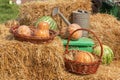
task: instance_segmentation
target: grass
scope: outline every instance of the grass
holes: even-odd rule
[[[0,23],[3,23],[7,21],[7,20],[16,19],[19,13],[19,6],[13,3],[14,4],[9,4],[9,0],[3,0],[5,1],[1,0],[0,1]]]

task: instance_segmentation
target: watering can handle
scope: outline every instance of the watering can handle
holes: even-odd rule
[[[60,12],[58,7],[57,7],[53,9],[52,16],[57,15],[55,14],[59,14],[59,15],[69,27],[70,23],[71,24],[64,16],[61,12]]]
[[[63,15],[59,10],[59,14],[60,16],[68,26],[71,24]]]

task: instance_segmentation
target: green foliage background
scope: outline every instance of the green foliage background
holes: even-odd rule
[[[9,0],[0,0],[0,23],[3,23],[7,21],[7,20],[16,19],[18,15],[19,11],[19,6],[14,3],[13,4],[9,4]]]

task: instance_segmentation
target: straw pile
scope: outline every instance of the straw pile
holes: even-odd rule
[[[63,56],[64,49],[60,39],[57,37],[51,43],[47,44],[39,44],[41,45],[34,44],[27,42],[21,42],[16,40],[15,41],[13,37],[9,32],[9,28],[7,28],[3,25],[0,25],[0,80],[102,80],[100,79],[107,80],[119,80],[120,78],[120,62],[118,61],[114,62],[110,65],[106,66],[107,65],[101,65],[96,74],[90,75],[86,75],[84,76],[72,74],[65,71],[64,67],[64,63],[62,58]],[[10,37],[11,35],[11,38],[5,38],[9,36]]]
[[[55,7],[59,7],[60,10],[63,14],[68,20],[71,20],[71,15],[72,11],[79,9],[81,9],[91,11],[91,0],[48,0],[46,1],[33,1],[28,3],[22,4],[20,8],[20,12],[19,19],[21,24],[32,25],[33,25],[36,20],[40,17],[45,16],[43,15],[47,15],[51,16],[53,8]],[[66,25],[62,19],[57,15],[57,16],[52,17],[56,20],[56,21],[59,27],[63,27],[66,26]]]
[[[120,22],[114,17],[110,15],[106,14],[95,14],[97,15],[92,15],[91,18],[91,29],[94,30],[94,31],[99,37],[103,43],[103,44],[107,45],[111,47],[115,54],[115,58],[118,58],[116,59],[120,58],[120,53],[119,55],[120,51],[120,45],[119,47],[120,43],[120,30],[119,32],[120,28]]]

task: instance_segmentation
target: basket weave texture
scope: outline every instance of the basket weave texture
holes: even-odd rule
[[[17,32],[18,26],[16,27],[12,27],[10,30],[10,31],[14,36],[16,40],[29,42],[37,44],[43,43],[47,43],[52,41],[53,40],[56,35],[57,37],[57,32],[53,31],[54,30],[49,30],[50,37],[46,38],[39,37],[32,35],[30,36],[22,35]],[[34,32],[35,30],[32,26],[30,29]]]
[[[83,74],[81,75],[88,74],[92,74],[96,73],[97,69],[98,69],[101,62],[102,57],[103,53],[103,47],[101,42],[95,34],[94,32],[88,29],[80,28],[82,29],[78,29],[76,30],[69,36],[65,51],[64,55],[66,55],[72,53],[84,52],[85,51],[75,50],[68,50],[68,48],[69,42],[71,37],[76,31],[83,30],[87,31],[93,34],[99,43],[99,44],[101,48],[101,52],[100,56],[92,55],[96,58],[98,58],[94,60],[96,61],[89,63],[81,63],[74,60],[69,59],[65,57],[64,56],[65,66],[66,70],[73,73],[78,74]],[[88,53],[87,51],[86,53]]]

